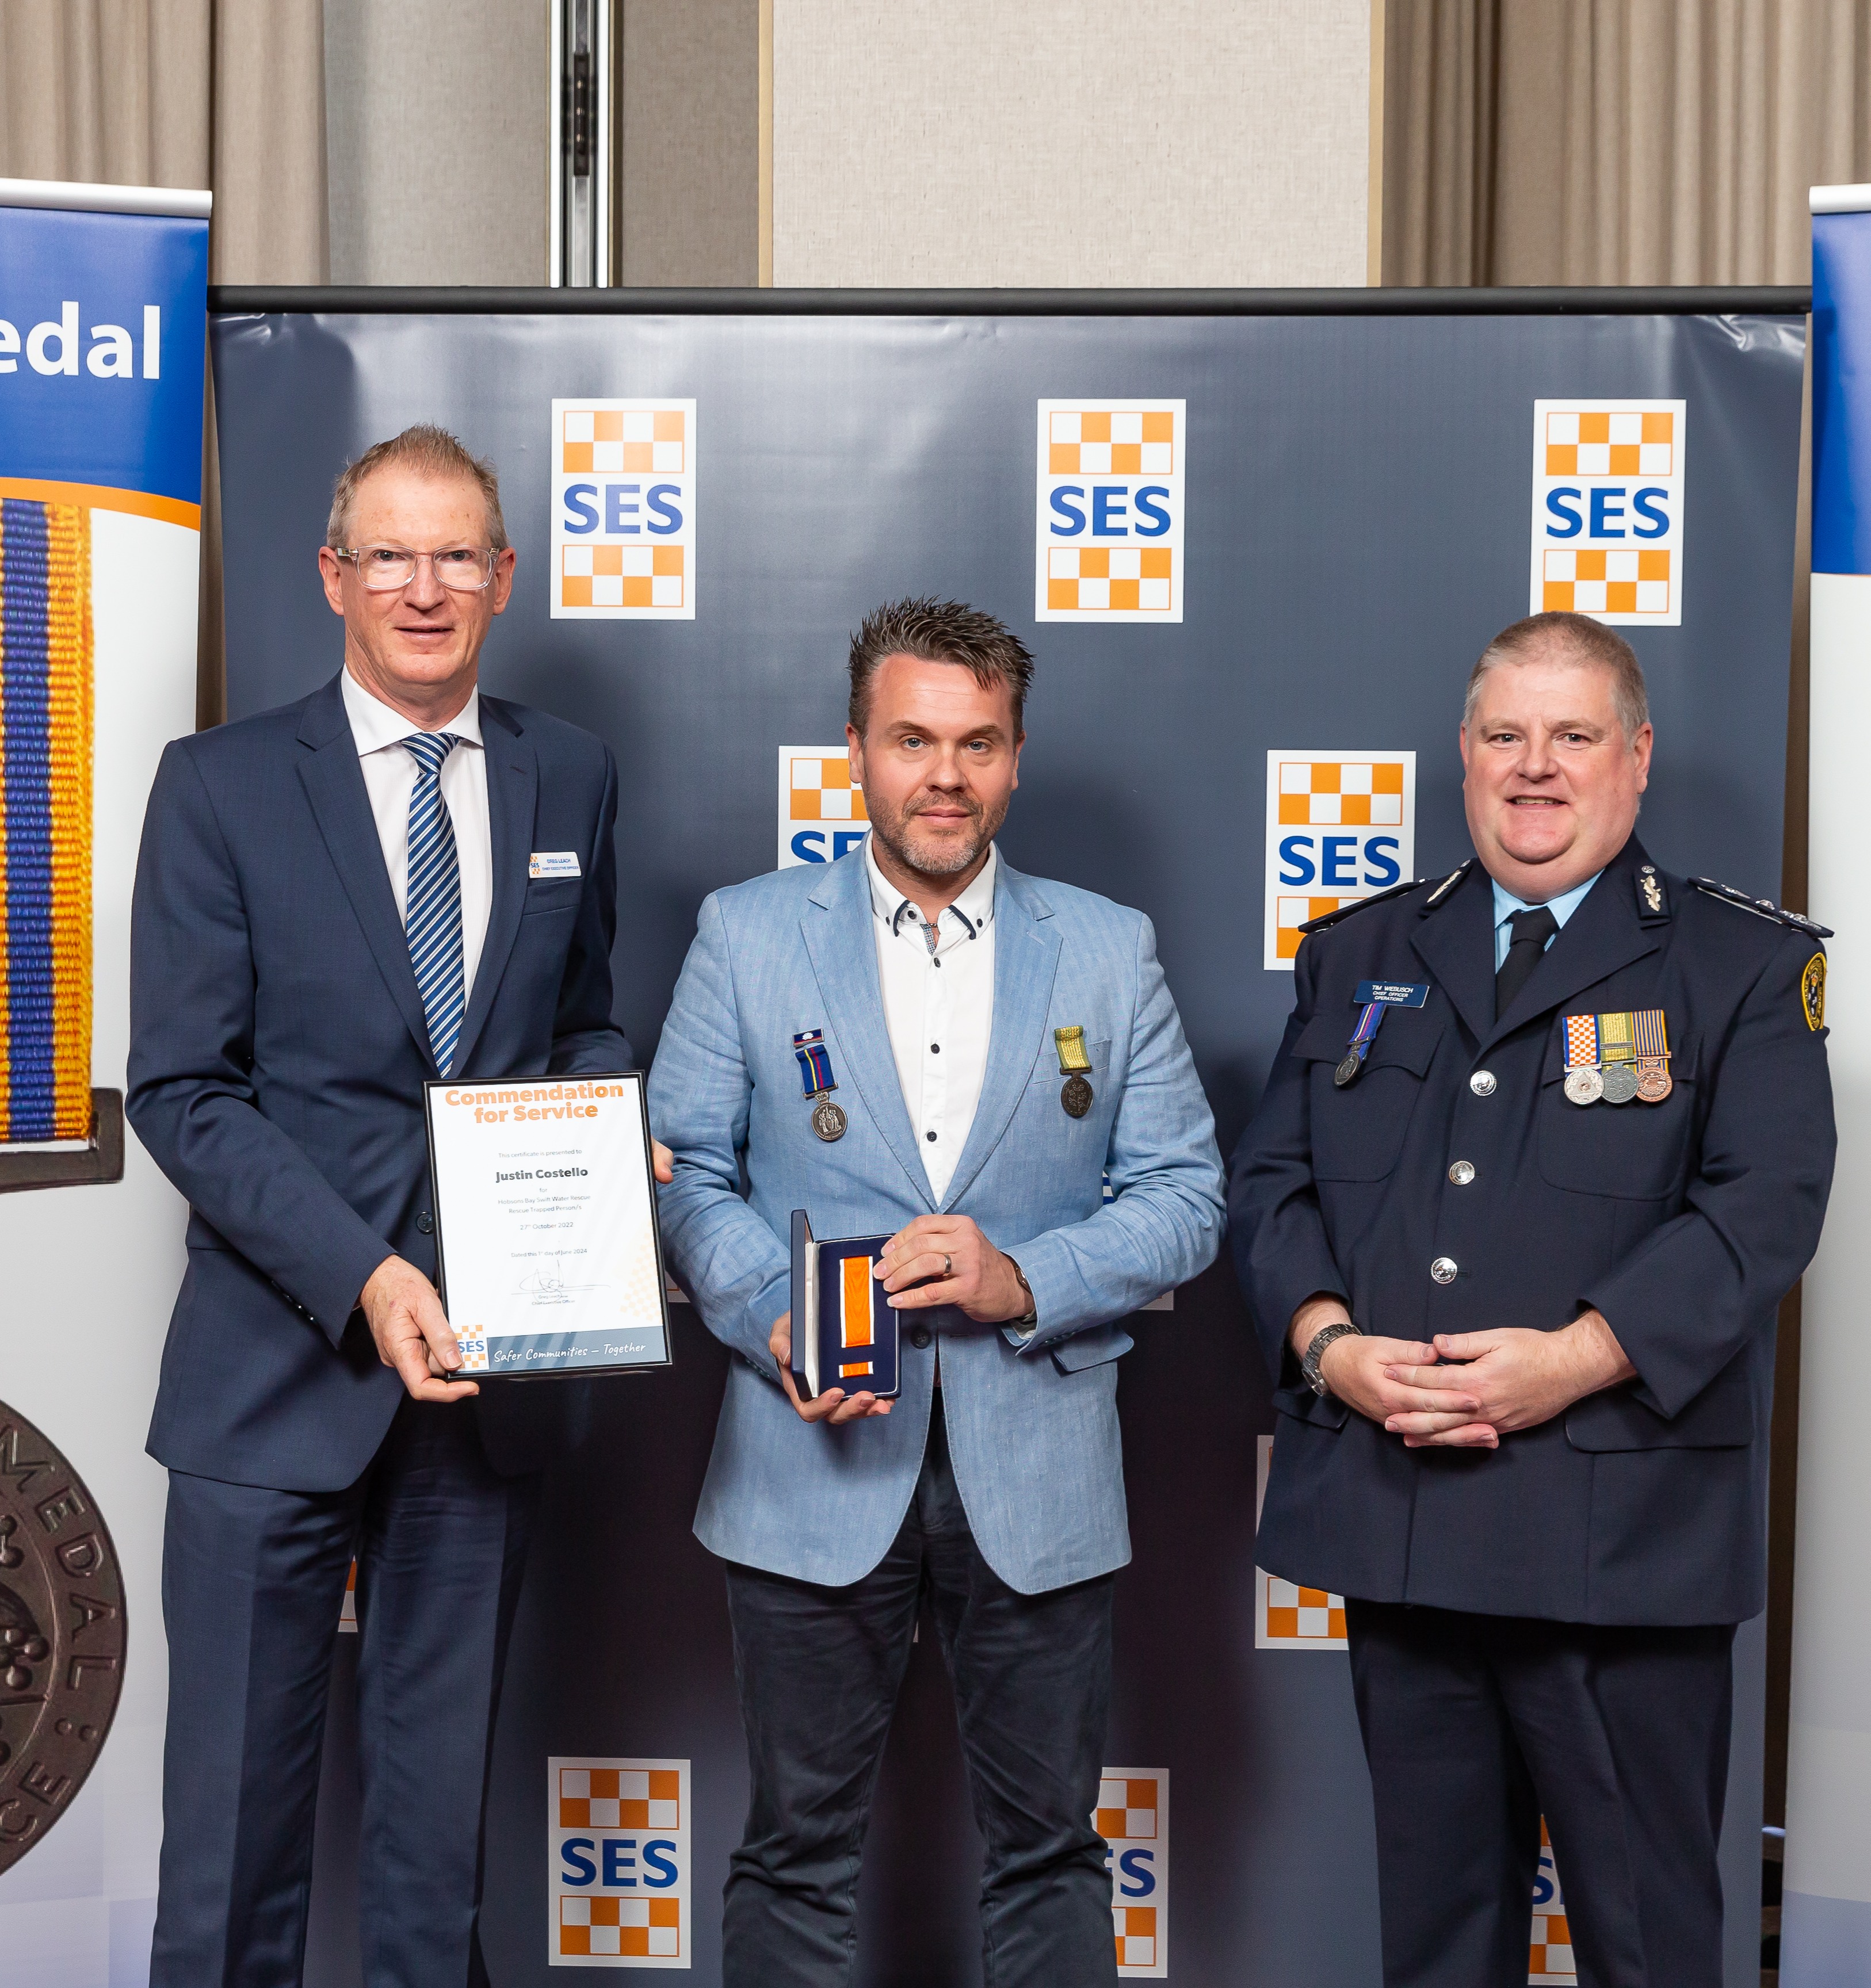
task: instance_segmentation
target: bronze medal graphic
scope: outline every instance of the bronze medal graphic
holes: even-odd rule
[[[848,1126],[848,1117],[842,1108],[827,1097],[821,1096],[815,1105],[811,1114],[812,1127],[817,1138],[827,1143],[834,1142],[844,1136]]]
[[[66,1810],[98,1756],[110,1727],[120,1693],[126,1635],[123,1591],[117,1559],[107,1530],[83,1483],[43,1434],[4,1403],[0,1403],[0,1873],[27,1854]]]
[[[1651,1104],[1659,1104],[1667,1099],[1673,1088],[1673,1082],[1666,1067],[1658,1064],[1643,1069],[1638,1079],[1637,1095],[1640,1100]]]
[[[1064,1109],[1073,1119],[1082,1119],[1089,1111],[1094,1100],[1093,1088],[1083,1076],[1074,1074],[1067,1077],[1061,1089],[1061,1100]]]
[[[1358,1075],[1362,1067],[1362,1060],[1355,1050],[1348,1052],[1335,1068],[1333,1074],[1335,1086],[1344,1087],[1352,1083]]]

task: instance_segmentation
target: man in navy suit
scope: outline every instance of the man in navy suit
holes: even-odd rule
[[[1717,884],[1670,875],[1635,833],[1653,744],[1642,669],[1620,635],[1583,615],[1549,611],[1502,631],[1471,671],[1460,741],[1473,856],[1437,884],[1408,884],[1312,922],[1295,962],[1296,1006],[1259,1108],[1236,1151],[1230,1206],[1234,1259],[1275,1384],[1279,1424],[1255,1557],[1270,1573],[1345,1595],[1351,1675],[1373,1786],[1385,1988],[1492,1988],[1527,1978],[1530,1909],[1545,1817],[1584,1988],[1719,1988],[1724,1976],[1720,1841],[1731,1745],[1734,1628],[1764,1606],[1767,1454],[1778,1305],[1817,1246],[1835,1143],[1825,1040],[1823,928]]]
[[[633,1059],[611,1018],[617,767],[598,739],[476,689],[479,654],[514,579],[494,473],[439,429],[419,426],[370,449],[340,478],[320,562],[328,603],[345,624],[343,671],[303,702],[169,745],[149,802],[134,904],[130,1119],[190,1205],[188,1267],[168,1334],[148,1448],[171,1472],[163,1584],[171,1675],[153,1988],[272,1988],[300,1981],[330,1644],[356,1556],[364,1831],[360,1882],[364,1978],[411,1988],[485,1983],[478,1933],[483,1780],[540,1468],[574,1401],[561,1386],[490,1391],[448,1377],[462,1360],[437,1295],[423,1082],[617,1070]]]

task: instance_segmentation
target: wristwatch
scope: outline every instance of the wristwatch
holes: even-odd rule
[[[1362,1335],[1360,1328],[1348,1319],[1325,1325],[1313,1334],[1301,1360],[1301,1371],[1306,1381],[1314,1393],[1323,1398],[1331,1392],[1320,1370],[1320,1358],[1328,1347],[1337,1340],[1348,1334]]]
[[[1028,1331],[1037,1325],[1037,1304],[1027,1279],[1017,1263],[1010,1256],[1007,1260],[1020,1287],[1028,1300],[1027,1311],[1021,1317],[1007,1322],[1019,1330]]]

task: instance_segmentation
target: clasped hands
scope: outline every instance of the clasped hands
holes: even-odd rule
[[[1321,1356],[1318,1370],[1333,1394],[1413,1448],[1429,1446],[1494,1449],[1502,1435],[1545,1423],[1585,1396],[1634,1377],[1636,1371],[1602,1314],[1591,1310],[1555,1331],[1502,1328],[1438,1336],[1427,1344],[1348,1333],[1334,1341]],[[1314,1331],[1346,1315],[1342,1301],[1314,1297],[1298,1308],[1291,1328],[1291,1341],[1301,1354]]]
[[[381,1263],[362,1289],[359,1301],[381,1363],[396,1370],[411,1398],[428,1402],[466,1400],[479,1394],[478,1383],[449,1378],[462,1361],[458,1347],[435,1286],[414,1264],[394,1254]],[[673,1155],[661,1141],[653,1141],[653,1172],[657,1182],[666,1185],[673,1180]]]
[[[979,1324],[1001,1323],[1023,1317],[1031,1302],[1010,1259],[989,1240],[972,1219],[954,1214],[918,1216],[888,1241],[872,1273],[883,1282],[892,1308],[905,1312],[952,1304]],[[807,1422],[837,1425],[890,1413],[894,1403],[862,1390],[847,1398],[839,1388],[826,1388],[809,1402],[800,1399],[790,1370],[791,1316],[789,1310],[776,1322],[769,1341],[786,1393],[800,1415]]]

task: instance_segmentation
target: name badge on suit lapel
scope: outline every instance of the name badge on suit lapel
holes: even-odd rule
[[[796,1057],[800,1065],[805,1098],[814,1107],[811,1115],[812,1130],[821,1141],[831,1144],[844,1136],[848,1119],[842,1108],[831,1100],[828,1094],[837,1088],[821,1030],[797,1033],[793,1039]]]

